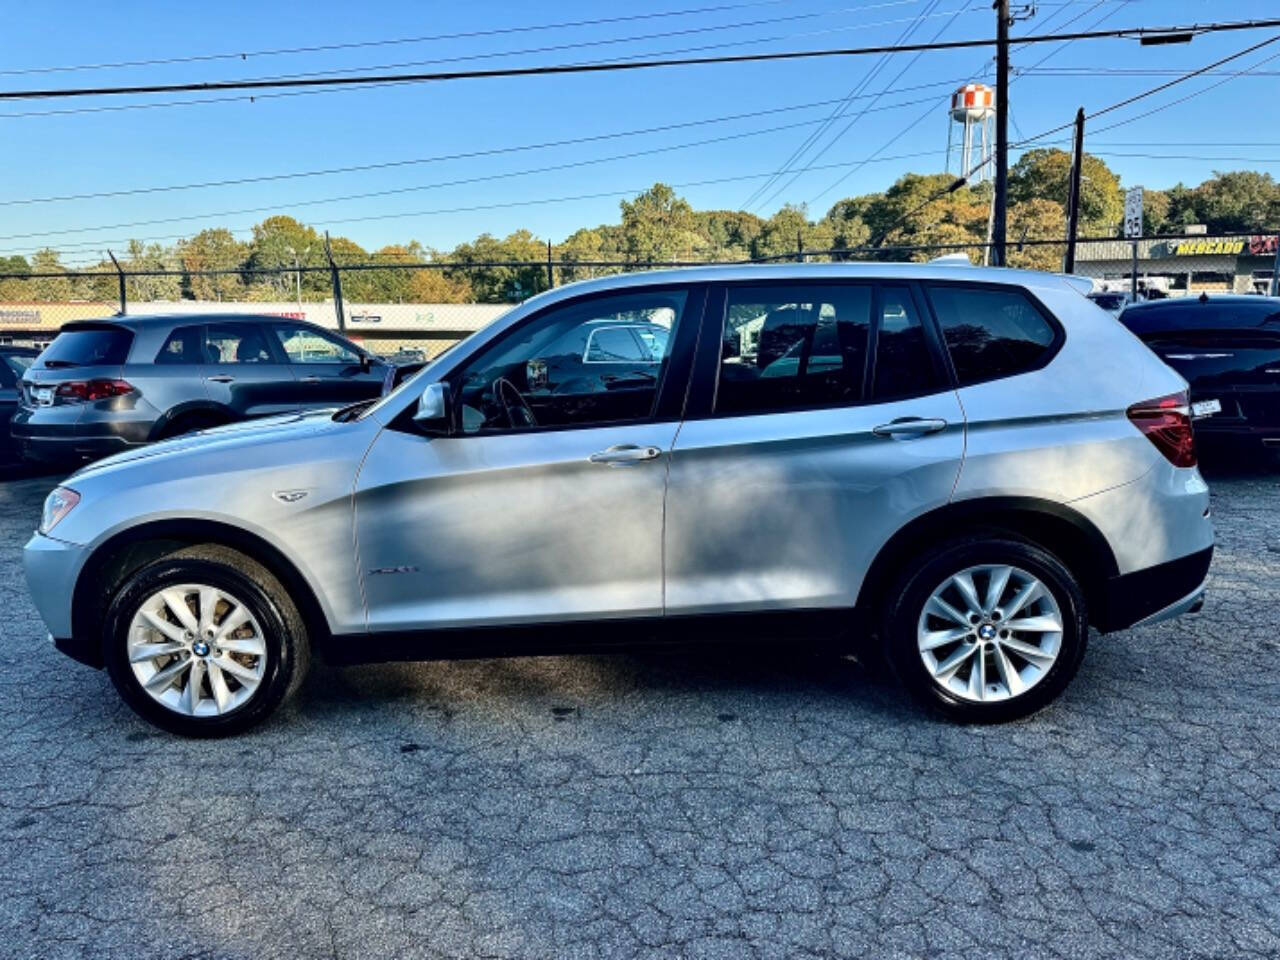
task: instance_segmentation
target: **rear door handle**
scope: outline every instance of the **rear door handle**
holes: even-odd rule
[[[890,422],[872,428],[872,433],[880,437],[901,438],[924,436],[940,431],[947,426],[947,421],[940,419],[907,417],[896,419]]]
[[[654,459],[661,455],[661,450],[654,446],[640,446],[629,444],[620,444],[592,454],[588,457],[591,463],[616,464],[638,462]]]
[[[317,383],[321,382],[321,377],[313,375],[305,376],[300,378],[300,382],[305,383]]]
[[[220,383],[230,383],[234,381],[234,377],[227,375],[216,375],[208,377],[209,382]]]

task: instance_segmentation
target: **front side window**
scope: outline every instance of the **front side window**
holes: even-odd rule
[[[943,333],[960,386],[1024,372],[1040,363],[1055,340],[1055,331],[1040,311],[1019,290],[937,285],[929,287],[928,292]]]
[[[175,329],[167,339],[156,357],[155,362],[162,365],[181,364],[197,364],[203,361],[201,350],[201,327],[181,327]]]
[[[229,324],[225,325],[212,325],[207,328],[205,349],[209,362],[214,364],[245,363],[267,364],[275,362],[264,334],[256,324]]]
[[[653,414],[671,334],[686,306],[686,291],[656,290],[596,298],[556,307],[517,328],[480,352],[453,379],[461,413],[460,422],[463,434],[540,427],[564,427],[644,420]]]
[[[332,363],[355,364],[359,362],[359,355],[348,345],[339,339],[322,333],[312,328],[303,326],[279,325],[274,327],[273,331],[290,362],[298,364],[319,363]]]

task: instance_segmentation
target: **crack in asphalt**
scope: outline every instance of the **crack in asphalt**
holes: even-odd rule
[[[1058,704],[1029,720],[997,728],[963,728],[935,720],[852,663],[783,649],[746,659],[703,652],[317,668],[295,703],[262,727],[235,740],[181,741],[148,727],[119,702],[104,673],[79,666],[51,649],[24,587],[19,554],[52,481],[34,478],[0,486],[0,819],[0,953],[16,957],[291,958],[303,956],[783,958],[849,956],[921,958],[1274,957],[1280,954],[1280,618],[1280,488],[1272,474],[1241,472],[1211,479],[1219,542],[1203,614],[1094,640],[1079,677]]]

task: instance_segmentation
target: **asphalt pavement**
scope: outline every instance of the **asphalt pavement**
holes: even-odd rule
[[[0,956],[20,958],[580,957],[1276,958],[1280,944],[1280,472],[1240,466],[1210,475],[1219,542],[1204,612],[1172,623],[1093,639],[1081,673],[1059,703],[1029,721],[993,728],[958,728],[932,718],[851,662],[781,650],[766,656],[697,652],[315,669],[296,704],[251,734],[217,742],[184,741],[150,728],[123,706],[103,673],[75,664],[50,648],[21,576],[20,552],[54,477],[0,482]]]

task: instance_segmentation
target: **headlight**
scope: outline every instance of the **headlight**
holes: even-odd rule
[[[80,495],[71,489],[58,487],[49,494],[44,503],[39,530],[40,534],[47,534],[80,502]]]

